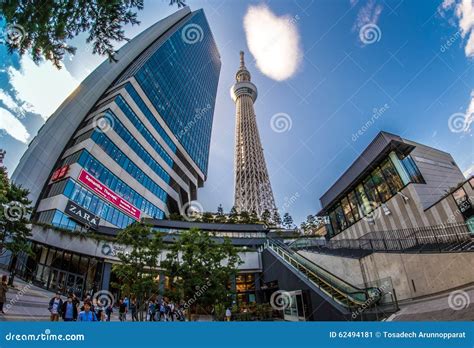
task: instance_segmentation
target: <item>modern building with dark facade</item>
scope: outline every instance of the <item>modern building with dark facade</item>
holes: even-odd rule
[[[28,189],[34,208],[32,216],[32,243],[38,260],[29,260],[28,268],[32,277],[50,289],[60,284],[86,289],[102,285],[104,274],[110,270],[93,248],[81,248],[80,243],[57,231],[97,232],[102,229],[120,229],[143,219],[162,219],[172,213],[178,213],[191,201],[197,199],[197,189],[203,186],[206,179],[214,109],[221,64],[219,52],[203,10],[192,11],[185,7],[145,30],[121,48],[116,55],[117,62],[105,61],[84,80],[47,121],[32,141],[12,176],[12,181]],[[41,226],[53,226],[57,229],[51,229]]]
[[[380,132],[364,151],[320,199],[322,209],[317,215],[330,217],[330,225],[325,226],[328,230],[327,237],[333,239],[357,239],[370,233],[453,224],[467,224],[470,231],[474,232],[473,210],[474,198],[474,179],[466,179],[450,154],[434,148],[414,142],[386,132]]]

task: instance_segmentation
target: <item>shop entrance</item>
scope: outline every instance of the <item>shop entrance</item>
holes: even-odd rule
[[[301,290],[288,292],[290,298],[290,302],[288,306],[284,310],[284,321],[306,321],[305,309],[303,292]]]
[[[82,292],[84,287],[84,276],[79,274],[72,273],[52,267],[48,284],[48,288],[53,291],[61,291],[62,293],[66,293],[71,291],[75,293],[77,296],[81,297],[83,296]]]

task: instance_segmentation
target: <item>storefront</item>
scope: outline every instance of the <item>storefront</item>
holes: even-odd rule
[[[101,288],[104,268],[104,259],[94,257],[65,250],[42,244],[36,242],[32,242],[32,246],[33,256],[22,255],[17,262],[17,274],[36,285],[51,291],[58,291],[65,293],[72,291],[78,296],[82,297],[85,293],[93,293]]]

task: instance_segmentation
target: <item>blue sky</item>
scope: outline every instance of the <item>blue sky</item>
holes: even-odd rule
[[[206,210],[215,210],[220,203],[228,211],[233,204],[233,157],[235,109],[229,93],[237,69],[240,49],[246,52],[247,66],[259,91],[255,107],[259,128],[276,202],[282,214],[288,210],[297,223],[320,209],[319,198],[349,166],[381,129],[451,153],[463,171],[473,171],[474,143],[471,130],[474,83],[473,57],[474,53],[474,12],[471,0],[420,1],[340,0],[208,1],[187,0],[192,9],[204,8],[220,52],[222,63],[214,120],[208,178],[204,188],[199,191],[198,200]],[[0,147],[7,151],[5,165],[12,172],[30,140],[48,116],[60,102],[103,58],[92,55],[83,35],[73,41],[78,48],[78,54],[65,60],[63,69],[58,73],[46,63],[36,67],[27,59],[8,55],[4,46],[0,45],[0,116],[4,123],[8,111],[9,126],[0,125]],[[263,74],[255,62],[272,64],[268,57],[251,54],[243,23],[250,6],[259,6],[254,15],[261,15],[262,3],[275,17],[282,17],[288,24],[278,43],[284,50],[287,38],[298,37],[297,49],[290,45],[276,61],[284,63],[283,74],[291,75],[281,79],[270,73]],[[167,1],[145,1],[145,10],[139,13],[140,27],[126,27],[126,34],[130,38],[176,9],[167,5]],[[361,40],[360,31],[369,24],[374,29],[375,38]],[[272,121],[280,119],[288,126],[281,132],[277,131]],[[259,32],[257,24],[246,29]],[[260,43],[251,34],[249,42]],[[12,124],[12,114],[20,124]]]

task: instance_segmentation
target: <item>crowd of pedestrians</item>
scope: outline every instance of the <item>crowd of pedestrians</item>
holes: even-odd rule
[[[50,298],[48,309],[50,313],[50,321],[57,321],[61,318],[65,321],[111,321],[111,316],[115,309],[113,303],[105,305],[95,299],[91,299],[90,295],[85,296],[82,303],[73,292],[69,293],[65,302],[61,297],[61,292],[57,292],[54,297]],[[183,304],[178,306],[174,302],[163,299],[159,300],[149,300],[146,315],[146,320],[151,321],[185,321],[185,309]],[[131,321],[140,321],[138,316],[140,306],[136,298],[131,298],[125,297],[118,300],[117,307],[119,321],[127,321],[127,314]]]
[[[158,299],[154,300],[149,300],[148,305],[147,321],[184,321],[185,319],[185,308],[184,304],[178,305],[171,301],[169,302],[164,299],[159,300]]]

